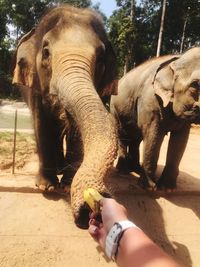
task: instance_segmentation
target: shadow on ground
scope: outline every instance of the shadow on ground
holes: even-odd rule
[[[197,178],[192,176],[185,172],[179,172],[177,191],[167,194],[163,192],[160,196],[156,193],[148,193],[138,187],[137,184],[138,178],[132,174],[128,175],[120,175],[114,168],[110,176],[110,181],[114,189],[116,198],[126,207],[131,220],[132,220],[142,229],[160,246],[177,260],[184,266],[191,267],[193,266],[189,248],[184,243],[180,242],[180,237],[177,242],[176,235],[179,236],[182,234],[188,235],[184,231],[184,225],[190,222],[191,218],[181,217],[181,209],[178,213],[176,206],[186,209],[189,209],[200,219],[200,208],[199,204],[200,198],[200,180]],[[158,174],[160,173],[164,166],[159,166]],[[172,229],[174,226],[175,232],[178,228],[177,232],[172,233]],[[168,225],[170,220],[171,226]]]
[[[189,267],[193,267],[191,251],[187,241],[185,242],[187,235],[191,235],[188,231],[191,229],[185,231],[185,226],[187,226],[191,223],[190,212],[192,211],[195,216],[199,219],[200,217],[200,208],[199,204],[200,200],[200,180],[196,177],[194,177],[185,172],[180,172],[178,179],[178,187],[176,192],[168,194],[163,194],[160,198],[157,193],[152,193],[150,194],[139,188],[137,184],[138,178],[132,174],[128,175],[120,175],[114,167],[107,181],[107,186],[113,193],[117,200],[127,208],[130,219],[134,221],[139,227],[145,231],[148,236],[183,265]],[[14,183],[16,186],[9,184],[0,185],[0,192],[34,193],[42,193],[39,189],[33,187],[34,183],[34,175],[28,183],[28,186],[24,186],[27,177],[20,176],[21,180]],[[44,198],[54,202],[59,201],[61,198],[69,204],[70,202],[70,193],[66,194],[61,192],[52,193],[48,192],[43,193]],[[162,170],[163,166],[159,166],[159,172]],[[185,213],[186,209],[190,211]]]

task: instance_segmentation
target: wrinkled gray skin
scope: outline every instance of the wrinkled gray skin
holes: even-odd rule
[[[101,19],[96,12],[85,9],[79,9],[69,6],[62,6],[51,10],[43,17],[37,27],[22,38],[19,43],[16,55],[16,64],[12,83],[19,87],[32,113],[40,165],[37,185],[40,189],[52,191],[59,185],[57,174],[64,174],[60,185],[64,187],[73,178],[71,189],[71,204],[76,223],[83,228],[88,226],[88,210],[84,210],[83,190],[89,187],[95,188],[102,193],[107,191],[104,180],[117,155],[117,138],[116,129],[112,118],[104,104],[108,103],[111,95],[117,91],[115,57],[111,46],[106,36]],[[67,141],[67,153],[64,152],[63,139]]]
[[[188,139],[191,123],[200,124],[200,48],[196,47],[189,50],[181,56],[166,56],[150,60],[129,72],[119,81],[118,96],[112,96],[111,103],[111,110],[118,122],[119,128],[119,134],[121,142],[119,152],[119,157],[117,167],[121,172],[129,172],[134,171],[140,174],[140,178],[139,183],[143,188],[151,190],[156,188],[169,191],[173,191],[176,187],[176,182],[179,171],[179,164],[185,150]],[[155,175],[160,149],[164,136],[170,132],[170,136],[165,167],[160,178],[156,180]],[[139,161],[139,145],[142,139],[144,143],[143,150],[143,162],[141,167]]]

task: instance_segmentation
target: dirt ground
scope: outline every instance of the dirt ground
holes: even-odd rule
[[[38,266],[79,267],[94,266],[98,267],[111,266],[117,266],[112,262],[108,262],[96,244],[85,230],[78,229],[74,224],[71,212],[70,205],[69,195],[52,193],[46,194],[42,194],[34,185],[34,181],[38,166],[37,156],[33,153],[28,156],[29,160],[26,159],[21,168],[17,168],[15,174],[11,175],[11,167],[0,171],[0,234],[1,238],[0,247],[0,266],[12,267],[13,266],[28,266],[33,267]],[[200,132],[199,128],[194,128],[191,133],[187,148],[180,166],[180,174],[178,178],[178,187],[177,192],[157,198],[154,194],[151,196],[136,186],[138,178],[133,175],[119,175],[114,168],[109,178],[109,184],[113,187],[114,196],[127,207],[131,219],[142,229],[160,246],[177,260],[182,263],[182,266],[192,267],[199,267],[200,265],[200,192],[200,160],[199,156],[200,146]],[[166,137],[160,154],[158,173],[162,170],[166,153],[167,137]]]

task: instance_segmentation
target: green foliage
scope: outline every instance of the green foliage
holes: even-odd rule
[[[53,6],[66,3],[79,7],[89,7],[92,5],[91,0],[25,0],[0,0],[0,58],[0,97],[6,97],[10,95],[16,96],[15,90],[11,85],[11,78],[12,66],[11,60],[13,52],[12,51],[13,47],[15,47],[17,42],[23,34],[27,32],[37,24],[39,20],[43,13],[45,13],[47,9]],[[11,37],[10,35],[10,30],[11,26],[13,30]],[[97,10],[99,8],[96,6]]]
[[[118,61],[120,73],[123,74],[124,65],[126,65],[128,59],[128,70],[149,58],[154,57],[156,53],[160,24],[163,0],[141,0],[139,5],[136,5],[135,1],[131,0],[116,0],[117,5],[119,8],[115,11],[114,11],[108,22],[109,35],[111,40],[114,45],[116,53],[118,57]],[[200,44],[200,33],[199,29],[200,21],[200,4],[199,0],[168,0],[167,3],[164,27],[162,47],[161,50],[161,54],[179,53],[182,39],[184,42],[183,51],[192,46]],[[133,19],[130,19],[132,6],[133,8],[132,12],[134,16]],[[185,38],[184,35],[184,24],[185,26]]]
[[[7,32],[7,26],[6,28],[7,20],[7,14],[4,7],[3,2],[4,1],[0,0],[0,23],[1,21],[0,26],[0,47],[2,47],[3,46],[4,48],[3,41],[4,43],[4,37],[6,36]]]
[[[183,33],[184,23],[186,23],[185,34],[184,46],[184,50],[190,47],[198,44],[200,35],[199,27],[200,23],[200,4],[199,0],[173,0],[168,3],[166,16],[165,25],[163,52],[166,53],[167,51],[174,52],[178,52],[180,49],[180,45]]]
[[[50,5],[52,1],[48,0],[25,0],[27,1],[21,0],[16,0],[18,1],[12,0],[3,0],[4,4],[4,8],[6,9],[8,21],[9,22],[14,26],[16,27],[16,31],[17,39],[22,34],[30,30],[38,21],[40,17],[44,12]]]
[[[5,40],[1,40],[0,53],[0,97],[6,97],[10,95],[12,91],[11,82],[11,78],[10,73],[11,69],[10,64],[11,66],[11,53],[8,48],[9,48],[9,42]]]
[[[115,49],[117,56],[119,69],[121,76],[125,70],[128,70],[147,59],[156,55],[156,54],[163,0],[145,0],[137,1],[138,5],[135,0],[115,0],[118,8],[113,13],[111,17],[107,20],[104,14],[100,11],[99,6],[101,1],[93,7],[91,0],[1,0],[0,1],[0,89],[0,97],[2,93],[9,94],[13,92],[12,88],[10,84],[11,78],[10,73],[11,67],[12,50],[19,38],[36,24],[43,13],[50,7],[57,5],[67,3],[79,7],[91,7],[97,10],[103,17],[107,27],[110,39]],[[167,3],[161,54],[179,53],[181,44],[183,40],[183,51],[194,45],[200,45],[200,33],[199,29],[200,21],[200,4],[199,0],[168,0]],[[10,37],[10,25],[15,30]]]
[[[91,4],[91,0],[61,0],[56,2],[60,3],[64,3],[72,5],[78,7],[85,8],[90,7],[92,3]]]
[[[121,7],[113,13],[113,14],[108,21],[109,36],[115,48],[116,53],[117,55],[120,74],[122,74],[124,70],[123,69],[124,66],[126,69],[130,69],[135,63],[136,58],[135,55],[134,51],[137,32],[135,25],[136,24],[134,16],[131,15],[135,13],[135,6],[134,4],[131,8],[131,1],[130,0],[122,1],[117,1],[117,5]]]

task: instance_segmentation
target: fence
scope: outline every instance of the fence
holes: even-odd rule
[[[3,103],[0,107],[0,131],[3,132],[13,132],[13,145],[12,166],[12,174],[14,174],[15,170],[15,164],[16,144],[16,135],[18,131],[21,132],[28,132],[32,133],[33,131],[32,126],[31,117],[30,113],[28,109],[25,105],[24,103],[15,103],[14,105],[6,102],[7,103]]]

